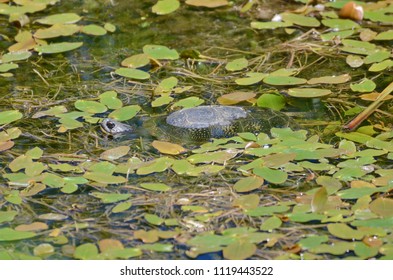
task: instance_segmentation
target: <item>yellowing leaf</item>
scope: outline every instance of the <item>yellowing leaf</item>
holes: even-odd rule
[[[246,259],[250,257],[255,253],[257,248],[256,245],[245,240],[238,240],[234,242],[233,242],[223,249],[223,255],[225,259],[236,260],[242,260]]]
[[[229,4],[227,0],[186,0],[186,4],[194,6],[200,6],[204,7],[213,8],[223,6],[225,6]]]
[[[164,154],[177,155],[185,152],[188,150],[183,147],[177,144],[171,143],[168,142],[155,140],[155,141],[152,142],[152,146],[158,150],[160,152]]]
[[[372,212],[380,216],[385,218],[388,217],[392,217],[393,215],[393,199],[381,197],[379,197],[370,203],[369,207]]]
[[[348,82],[350,79],[351,81],[351,76],[348,74],[342,74],[344,75],[336,76],[327,76],[315,78],[310,79],[307,83],[310,84],[338,84]]]
[[[130,147],[128,146],[121,146],[114,148],[101,153],[100,157],[101,159],[110,160],[115,160],[126,155],[127,155],[130,150]]]
[[[242,92],[238,91],[240,92],[235,92],[227,94],[221,96],[216,100],[222,105],[231,105],[246,101],[251,99],[255,97],[256,95],[255,93],[251,92]]]

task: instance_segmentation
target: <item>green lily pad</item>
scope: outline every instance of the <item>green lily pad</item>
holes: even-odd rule
[[[171,190],[171,187],[165,184],[161,183],[141,183],[140,186],[145,189],[154,191],[158,191],[165,192]]]
[[[106,23],[105,22],[104,27],[107,31],[112,33],[116,31],[116,26],[110,23]]]
[[[297,25],[301,26],[310,27],[316,27],[320,26],[320,22],[315,18],[314,17],[310,17],[298,14],[290,13],[282,13],[281,16],[284,22],[290,22]]]
[[[123,105],[121,100],[117,97],[117,93],[114,91],[107,91],[99,95],[100,101],[100,103],[104,104],[107,108],[112,109],[118,109],[122,107]]]
[[[179,55],[177,51],[173,49],[169,49],[168,47],[160,45],[145,45],[143,48],[143,52],[153,58],[158,60],[162,59],[163,60],[174,60],[179,58]]]
[[[390,53],[389,51],[385,50],[378,50],[378,51],[368,55],[364,58],[364,62],[365,64],[378,63],[383,61],[389,58],[391,54]]]
[[[236,260],[243,260],[248,258],[254,255],[257,249],[256,245],[246,240],[238,240],[234,242],[233,242],[223,249],[223,255],[225,259]]]
[[[63,13],[59,14],[56,14],[48,16],[35,20],[35,22],[36,22],[47,25],[62,24],[68,24],[75,23],[81,20],[81,18],[78,14],[74,13]]]
[[[24,115],[17,110],[8,110],[10,111],[6,111],[0,112],[0,125],[8,124],[17,120],[21,119],[23,116]]]
[[[153,251],[158,252],[172,252],[173,250],[173,245],[171,244],[166,244],[157,243],[153,244],[145,244],[138,247],[139,248],[143,250]]]
[[[357,23],[351,20],[347,19],[323,19],[322,22],[322,24],[326,26],[335,30],[358,29],[357,28],[361,27]]]
[[[34,37],[40,39],[46,39],[55,38],[63,36],[70,36],[80,31],[80,26],[73,24],[55,24],[48,28],[43,29],[39,29],[34,33]]]
[[[159,15],[163,15],[171,13],[177,10],[180,6],[180,2],[177,0],[159,0],[152,8],[152,12]]]
[[[393,60],[389,59],[388,59],[381,62],[372,64],[368,70],[371,72],[380,72],[385,70],[385,69],[393,67]]]
[[[244,58],[240,58],[229,62],[227,64],[225,67],[226,70],[231,71],[239,71],[245,69],[247,66],[248,68],[248,60]]]
[[[142,108],[138,105],[130,105],[128,106],[127,106],[117,109],[109,114],[108,117],[114,119],[118,121],[125,121],[130,119],[134,117],[141,109]]]
[[[235,82],[236,84],[241,85],[250,85],[258,83],[262,81],[263,79],[263,78],[267,77],[268,74],[265,73],[250,72],[246,73],[246,75],[248,77],[236,79]]]
[[[263,231],[271,231],[273,230],[281,227],[282,223],[281,219],[276,216],[272,216],[264,221],[260,227],[260,230]]]
[[[105,184],[119,184],[124,183],[127,181],[125,177],[120,176],[116,176],[99,172],[86,172],[83,177],[84,177],[87,179],[97,182]]]
[[[263,79],[263,82],[270,85],[282,86],[289,85],[295,85],[304,84],[308,81],[305,79],[289,76],[281,76],[269,75]]]
[[[372,212],[384,218],[391,217],[393,216],[393,199],[380,197],[370,203],[369,207]]]
[[[38,53],[43,54],[49,54],[60,53],[70,51],[78,48],[82,46],[83,44],[83,42],[73,42],[75,43],[68,42],[65,42],[61,43],[54,43],[47,45],[43,45],[35,47],[35,49]]]
[[[149,56],[146,54],[138,54],[128,57],[121,62],[121,65],[125,67],[132,68],[138,68],[143,67],[149,64],[150,62]]]
[[[13,210],[9,210],[7,211],[0,211],[0,224],[4,222],[9,222],[13,220],[18,213],[18,212]]]
[[[158,216],[154,214],[145,214],[144,217],[147,222],[151,224],[159,226],[160,225],[164,223],[164,219],[163,219]]]
[[[286,172],[279,170],[272,169],[267,167],[257,167],[253,169],[253,173],[274,184],[280,184],[284,183],[287,179],[288,178],[288,174]]]
[[[228,5],[229,4],[228,0],[186,0],[186,4],[188,5],[200,7],[214,8]]]
[[[348,82],[351,78],[351,76],[347,74],[342,74],[344,75],[334,76],[327,76],[315,78],[310,79],[307,83],[310,84],[338,84]]]
[[[350,87],[352,91],[359,92],[371,92],[376,89],[376,85],[373,81],[366,78],[367,79],[363,79],[360,83],[356,84],[350,84]]]
[[[112,213],[120,213],[125,211],[129,209],[132,205],[132,203],[127,201],[126,202],[122,202],[118,204],[113,208],[112,209]]]
[[[387,30],[389,31],[385,31],[378,34],[374,39],[375,40],[393,40],[393,30]]]
[[[189,108],[195,107],[200,105],[204,103],[204,100],[198,97],[194,96],[186,98],[185,98],[178,101],[173,104],[172,107],[176,107]]]
[[[283,27],[287,27],[292,26],[292,23],[288,22],[260,22],[254,21],[252,22],[251,23],[251,28],[258,29],[274,29]]]
[[[331,90],[327,89],[309,88],[292,88],[288,90],[288,95],[295,97],[306,98],[314,98],[326,96],[331,94],[332,93]]]
[[[149,73],[138,69],[128,68],[119,68],[115,70],[115,73],[123,77],[133,79],[141,80],[145,80],[150,78],[150,74]]]
[[[283,96],[276,94],[270,94],[266,93],[262,95],[257,99],[257,103],[258,107],[269,108],[278,111],[284,108],[285,106],[285,99]]]
[[[107,111],[107,107],[103,104],[99,102],[93,101],[81,100],[77,100],[74,105],[78,110],[86,112],[90,114],[102,113]]]
[[[108,193],[92,192],[91,195],[102,200],[103,203],[113,203],[125,200],[131,197],[131,194],[126,194],[112,193]]]
[[[10,63],[3,63],[5,64],[0,64],[0,72],[5,73],[3,72],[7,72],[11,70],[16,69],[19,67],[18,64]]]
[[[342,239],[347,239],[351,240],[356,239],[354,240],[359,240],[363,238],[365,233],[357,230],[353,229],[346,224],[342,223],[331,223],[333,224],[328,224],[327,228],[330,233],[335,236]]]
[[[99,254],[97,246],[91,243],[86,243],[76,247],[76,248],[73,255],[76,259],[87,260],[92,260],[97,259],[99,258]]]
[[[107,32],[108,31],[104,28],[98,25],[94,24],[89,24],[91,25],[86,25],[81,28],[81,32],[89,35],[98,36],[102,36],[106,34]]]
[[[0,228],[0,241],[12,241],[26,239],[31,238],[36,236],[36,233],[27,231],[17,231],[13,229],[9,228]]]
[[[27,51],[20,51],[16,52],[12,52],[4,54],[1,58],[2,63],[7,63],[17,61],[25,60],[29,58],[32,54],[31,52]]]
[[[252,176],[252,177],[243,178],[236,182],[233,188],[238,192],[248,192],[261,187],[264,181],[262,178],[256,176]]]

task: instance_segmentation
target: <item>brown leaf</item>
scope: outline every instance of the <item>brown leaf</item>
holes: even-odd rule
[[[188,150],[183,147],[177,144],[175,144],[163,141],[158,141],[156,140],[152,142],[152,146],[158,150],[160,152],[164,154],[177,155],[185,152]]]
[[[99,247],[101,252],[105,252],[109,250],[116,249],[124,249],[124,247],[122,243],[118,240],[114,239],[103,239],[99,241],[98,244]]]
[[[253,98],[257,95],[256,94],[252,92],[235,92],[231,93],[223,95],[216,100],[222,105],[231,105],[235,104],[252,99]]]
[[[7,141],[5,142],[0,142],[0,152],[3,151],[7,150],[13,147],[14,146],[14,142],[12,141]]]
[[[15,230],[20,231],[39,231],[48,229],[48,225],[46,223],[40,222],[34,222],[30,224],[23,224],[16,227]]]

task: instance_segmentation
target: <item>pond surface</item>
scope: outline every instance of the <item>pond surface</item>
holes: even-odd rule
[[[392,4],[386,1],[359,2],[366,12],[363,21],[337,18],[339,11],[349,1],[327,2],[307,6],[301,1],[236,1],[212,0],[218,7],[202,7],[206,1],[187,1],[168,14],[157,15],[176,4],[174,0],[156,1],[117,0],[43,1],[18,6],[18,0],[0,4],[0,30],[2,55],[0,69],[0,259],[352,259],[391,259],[393,255],[393,167],[392,105],[387,100],[354,132],[342,132],[342,126],[378,98],[378,92],[388,92],[392,77]],[[269,134],[244,132],[230,138],[216,139],[203,143],[190,143],[180,134],[171,142],[142,128],[130,137],[115,138],[101,131],[99,123],[107,117],[136,124],[147,123],[154,127],[154,120],[177,110],[204,104],[265,107],[282,111],[299,124],[299,129],[272,128]],[[281,14],[282,21],[270,22],[275,14]]]

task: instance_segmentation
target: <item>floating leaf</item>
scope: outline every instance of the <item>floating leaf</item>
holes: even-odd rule
[[[17,61],[25,60],[29,58],[32,54],[31,52],[27,51],[18,51],[16,52],[12,52],[4,54],[1,58],[1,60],[3,63],[7,63]]]
[[[263,80],[263,78],[267,77],[269,75],[265,73],[249,72],[247,73],[246,74],[247,78],[240,78],[235,80],[236,84],[241,85],[250,85],[255,84]]]
[[[328,200],[328,196],[327,191],[325,187],[322,187],[313,195],[311,203],[311,211],[319,213],[323,211]]]
[[[128,199],[129,198],[131,197],[131,194],[126,194],[112,193],[108,193],[92,192],[91,195],[102,200],[103,203],[113,203]]]
[[[247,67],[248,67],[248,60],[244,58],[240,58],[229,62],[227,64],[225,67],[226,70],[231,71],[238,71],[242,70]]]
[[[379,197],[370,203],[369,207],[372,212],[384,218],[391,217],[393,216],[393,199],[381,197]]]
[[[12,241],[26,239],[31,238],[36,236],[37,235],[33,232],[23,232],[17,231],[13,229],[9,228],[0,228],[0,241]]]
[[[270,94],[266,93],[262,95],[257,99],[257,103],[258,107],[269,108],[278,111],[284,108],[285,106],[285,99],[283,96],[275,94]]]
[[[251,92],[243,92],[237,91],[239,92],[235,92],[227,94],[221,96],[216,100],[222,105],[231,105],[246,101],[251,99],[255,97],[256,95],[255,93]]]
[[[377,40],[393,40],[393,30],[387,30],[389,31],[385,31],[378,34],[374,39]]]
[[[39,29],[34,33],[34,37],[39,39],[43,39],[56,38],[62,36],[70,36],[80,31],[80,26],[73,24],[66,24],[68,25],[60,24],[56,24],[48,28],[43,29]]]
[[[100,102],[92,101],[81,100],[77,100],[74,105],[77,109],[88,113],[91,114],[102,113],[107,111],[107,107],[101,103]]]
[[[178,83],[178,79],[175,77],[170,77],[161,81],[154,91],[155,94],[159,94],[171,92],[172,91],[174,87],[176,87]]]
[[[356,84],[350,84],[350,87],[352,91],[359,92],[371,92],[376,88],[376,84],[373,81],[366,78],[367,79],[363,79],[360,83]]]
[[[308,98],[314,98],[326,96],[331,94],[332,93],[331,90],[327,89],[309,88],[292,88],[288,90],[288,95],[295,97]]]
[[[122,107],[123,106],[122,101],[118,98],[117,97],[117,93],[114,91],[107,91],[99,95],[100,101],[100,102],[110,109],[118,109]]]
[[[89,35],[98,36],[102,36],[106,34],[107,32],[108,31],[104,28],[100,26],[93,24],[88,24],[90,25],[86,25],[81,28],[81,32],[82,32]]]
[[[47,45],[43,45],[35,47],[35,50],[41,54],[41,53],[45,54],[49,54],[60,53],[70,51],[78,48],[82,46],[83,44],[83,42],[76,42],[72,43],[68,42],[64,42],[62,43],[54,43]]]
[[[252,22],[251,23],[251,28],[258,29],[274,29],[283,27],[287,27],[292,26],[292,23],[288,22],[277,21],[263,22],[258,22],[254,21]]]
[[[107,31],[112,33],[116,31],[116,26],[110,23],[106,23],[105,22],[104,27]]]
[[[101,152],[100,158],[106,160],[115,160],[126,155],[127,155],[130,150],[130,147],[128,146],[118,146],[120,147],[113,148],[102,153]]]
[[[21,199],[19,191],[15,190],[13,190],[9,192],[10,193],[4,196],[5,200],[13,204],[20,205],[22,202],[22,197]]]
[[[256,245],[246,240],[238,240],[234,242],[233,242],[223,249],[223,255],[225,259],[236,260],[243,260],[248,258],[255,254],[255,253],[257,249]]]
[[[257,176],[250,176],[252,177],[243,178],[236,182],[233,188],[238,192],[248,192],[261,187],[264,182],[265,181],[261,178]]]
[[[19,67],[18,64],[10,63],[3,63],[5,64],[0,64],[0,72],[7,72],[11,70],[16,69]]]
[[[39,231],[46,230],[48,229],[48,225],[46,223],[40,222],[34,222],[30,224],[20,225],[15,228],[15,230],[20,231]]]
[[[350,79],[351,81],[351,76],[348,74],[342,74],[344,75],[336,76],[327,76],[315,78],[310,79],[307,83],[310,84],[338,84],[348,82]]]
[[[198,97],[193,96],[191,97],[185,98],[180,100],[176,102],[172,105],[172,108],[179,107],[186,108],[190,108],[198,106],[204,103],[204,100]]]
[[[288,178],[288,174],[285,172],[280,170],[276,170],[266,167],[257,167],[253,169],[253,173],[274,184],[280,184],[284,183],[287,179]]]
[[[160,191],[165,192],[171,190],[171,187],[165,184],[161,183],[140,183],[141,187],[148,190],[156,191]]]
[[[121,176],[116,176],[99,172],[86,172],[83,176],[87,179],[97,182],[105,184],[119,184],[124,183],[127,181],[126,178],[125,178]]]
[[[276,206],[260,206],[254,209],[247,210],[245,211],[247,215],[252,216],[270,216],[273,214],[277,213],[281,213],[285,212],[289,210],[289,207],[284,205],[278,205]]]
[[[137,173],[139,175],[145,175],[156,172],[163,172],[173,164],[174,160],[167,157],[162,157],[160,158],[159,158],[150,162],[142,167],[138,168]]]
[[[8,124],[17,120],[21,119],[23,116],[24,115],[17,110],[8,110],[10,111],[6,111],[0,112],[0,125]]]
[[[164,223],[164,219],[161,218],[154,214],[145,214],[144,217],[147,222],[154,225],[160,225]]]
[[[140,249],[145,250],[153,251],[158,252],[172,252],[173,248],[173,246],[172,244],[168,244],[157,243],[153,244],[146,244],[139,246]]]
[[[290,22],[297,25],[308,27],[316,27],[320,26],[320,22],[315,18],[293,13],[283,13],[281,14],[280,14],[284,22]]]
[[[146,54],[138,54],[129,57],[123,60],[121,63],[122,66],[130,68],[138,68],[143,67],[149,64],[150,62],[149,56]]]
[[[46,213],[48,214],[43,214],[38,216],[38,218],[43,220],[60,221],[65,220],[69,217],[67,216],[62,214],[52,213]]]
[[[200,7],[200,6],[205,7],[212,8],[229,5],[228,0],[186,0],[186,4]]]
[[[322,24],[335,30],[341,30],[350,29],[354,29],[359,28],[359,24],[351,20],[345,19],[323,19],[322,22]]]
[[[304,84],[308,81],[306,79],[288,76],[283,76],[269,75],[263,79],[263,82],[270,85],[282,86],[289,85],[295,85]]]
[[[35,247],[34,246],[33,253],[36,256],[47,256],[53,254],[55,251],[54,247],[50,244],[46,243],[42,243]]]
[[[149,79],[150,78],[150,74],[149,73],[138,69],[128,68],[119,68],[115,70],[115,73],[126,78],[141,80]]]
[[[254,209],[258,206],[260,199],[258,195],[254,194],[250,194],[248,195],[244,195],[240,196],[233,201],[233,206],[236,206],[245,209]]]
[[[152,8],[152,12],[159,15],[163,15],[171,13],[178,9],[180,6],[180,4],[178,0],[158,0],[158,1]]]
[[[86,260],[91,260],[98,259],[99,253],[98,255],[98,250],[97,246],[91,243],[86,243],[79,246],[75,249],[74,254],[73,256],[77,259]]]
[[[383,71],[388,68],[393,67],[393,60],[389,59],[388,59],[381,62],[372,64],[368,70],[371,72],[379,72]]]
[[[163,141],[154,140],[152,143],[152,146],[158,150],[160,152],[164,154],[177,155],[185,152],[188,150],[177,144],[167,142]]]
[[[50,25],[59,24],[69,24],[78,22],[81,18],[78,14],[72,13],[60,13],[62,14],[57,14],[51,15],[34,21],[42,24]]]
[[[135,231],[134,232],[134,238],[142,240],[145,243],[153,243],[159,240],[158,231],[156,230],[144,231],[146,230],[137,230]]]
[[[279,228],[282,224],[282,223],[281,219],[276,216],[272,216],[264,221],[262,225],[260,226],[260,230],[265,231],[271,231],[274,229]]]
[[[364,58],[364,62],[365,64],[378,63],[383,61],[389,58],[390,56],[390,52],[386,50],[379,50],[379,51],[372,53],[368,55]]]
[[[4,222],[9,222],[13,220],[14,218],[18,213],[17,211],[10,210],[8,211],[0,211],[0,224]]]
[[[359,240],[363,238],[364,237],[364,233],[353,229],[346,224],[342,223],[332,223],[327,226],[329,232],[333,235],[339,238],[353,240],[351,239]]]
[[[166,60],[164,59],[170,60],[174,60],[179,58],[179,55],[176,50],[170,49],[168,47],[160,45],[145,45],[143,48],[143,52],[153,58],[156,59],[160,60],[161,59]]]
[[[118,204],[113,208],[112,209],[112,213],[120,213],[125,211],[129,209],[132,205],[132,203],[130,202],[122,202]]]
[[[162,96],[161,96],[152,101],[151,104],[152,107],[158,107],[169,104],[171,102],[175,99],[174,98],[168,95],[164,95]]]
[[[117,109],[109,114],[108,117],[114,119],[118,121],[124,121],[128,120],[132,118],[140,111],[141,107],[138,105],[130,105],[128,106],[127,106]]]
[[[357,68],[363,65],[364,63],[364,61],[362,57],[357,55],[348,55],[346,58],[346,63],[350,66],[354,68]]]

